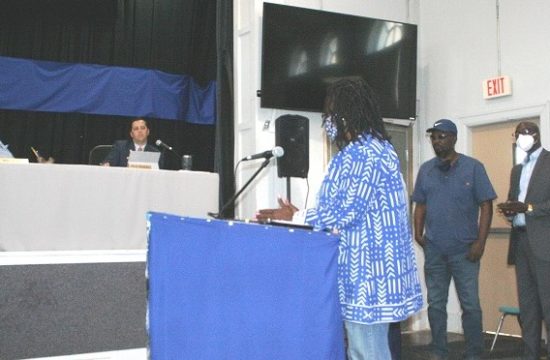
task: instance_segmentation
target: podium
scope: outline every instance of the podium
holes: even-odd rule
[[[293,360],[298,359],[345,359],[343,331],[337,287],[338,238],[328,233],[269,225],[231,221],[181,217],[159,213],[149,213],[148,251],[149,323],[150,355],[152,359],[255,359]]]

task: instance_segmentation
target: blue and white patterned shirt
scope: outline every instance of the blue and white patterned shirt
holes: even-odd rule
[[[318,229],[336,229],[340,235],[338,280],[340,301],[344,320],[366,324],[402,321],[419,310],[423,303],[414,250],[408,212],[408,203],[398,158],[391,144],[368,135],[364,135],[341,150],[330,162],[328,172],[322,183],[318,196],[316,208],[307,210],[306,222]]]

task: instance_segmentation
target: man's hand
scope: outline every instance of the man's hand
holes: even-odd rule
[[[424,236],[422,235],[415,235],[415,241],[422,247],[424,247],[426,243],[426,240]]]
[[[54,158],[50,157],[47,159],[41,156],[37,156],[37,162],[40,163],[44,164],[45,163],[53,163],[55,162]]]
[[[426,244],[426,239],[424,235],[424,228],[426,213],[427,211],[426,204],[420,203],[416,203],[414,210],[414,233],[415,241],[423,248]]]
[[[484,249],[485,245],[483,241],[477,240],[470,244],[469,254],[468,252],[467,259],[472,262],[476,262],[480,260],[484,252]]]
[[[510,216],[514,216],[518,213],[523,213],[527,210],[527,206],[525,203],[517,201],[508,201],[506,202],[497,204],[498,211],[505,216],[510,217]]]
[[[256,219],[259,221],[266,221],[268,222],[272,220],[288,220],[286,221],[292,220],[294,213],[299,210],[286,199],[277,198],[280,208],[276,209],[263,209],[259,210],[256,214]]]

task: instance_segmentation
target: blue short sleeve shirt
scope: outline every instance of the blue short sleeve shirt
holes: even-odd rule
[[[485,201],[492,200],[497,197],[483,165],[477,160],[460,153],[458,159],[448,171],[441,171],[438,166],[440,160],[435,158],[423,164],[419,170],[412,198],[414,202],[426,205],[425,233],[427,241],[431,242],[442,252],[448,254],[455,254],[466,250],[469,244],[477,239],[479,228],[478,221],[480,204]]]

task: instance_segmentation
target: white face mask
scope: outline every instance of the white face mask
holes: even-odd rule
[[[517,139],[516,141],[516,145],[522,150],[526,152],[527,152],[531,149],[535,142],[535,140],[533,136],[532,135],[528,135],[520,134]]]

